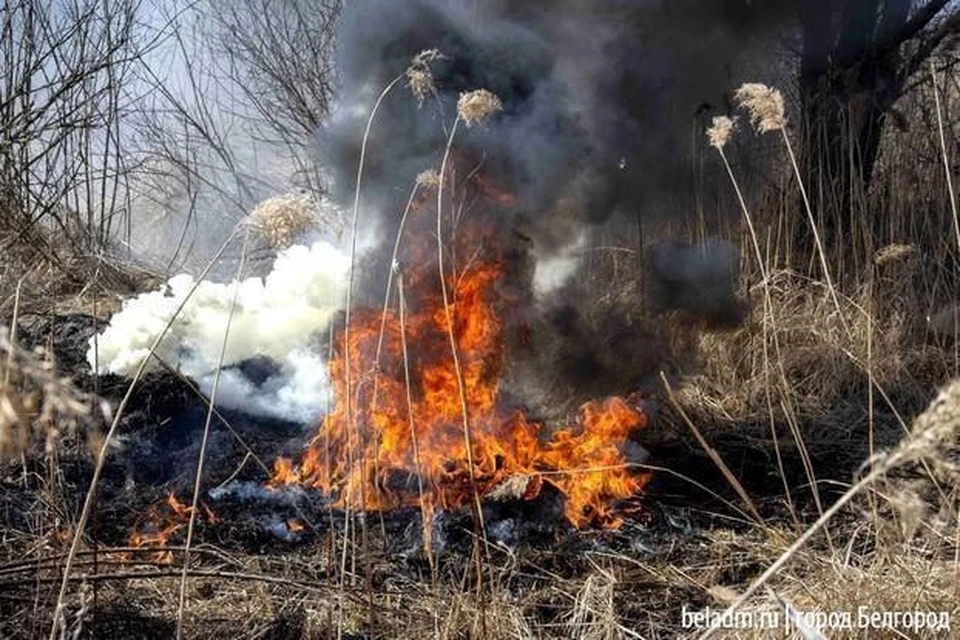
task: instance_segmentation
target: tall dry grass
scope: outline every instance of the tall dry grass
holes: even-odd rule
[[[733,215],[708,230],[702,218],[676,230],[694,238],[716,233],[741,241],[745,263],[744,294],[754,302],[752,317],[735,332],[695,334],[699,365],[672,392],[682,412],[661,414],[659,429],[687,432],[686,419],[710,455],[753,516],[721,524],[639,554],[602,546],[571,559],[550,551],[531,557],[486,547],[481,569],[428,555],[430,578],[415,579],[347,531],[338,546],[277,567],[259,558],[221,558],[222,563],[245,563],[258,588],[238,587],[236,570],[208,597],[204,581],[218,578],[189,572],[186,564],[172,576],[129,580],[150,597],[180,592],[179,605],[157,606],[168,617],[178,614],[184,634],[226,611],[247,616],[244,637],[254,637],[292,607],[300,617],[299,637],[361,633],[382,637],[483,638],[669,638],[691,632],[679,623],[680,606],[737,606],[747,611],[794,608],[806,611],[852,609],[867,602],[873,609],[945,611],[959,621],[960,547],[958,449],[960,386],[950,384],[923,413],[935,389],[956,375],[958,256],[956,205],[951,184],[958,130],[950,118],[959,101],[956,93],[924,87],[901,108],[910,131],[889,130],[874,187],[850,201],[853,235],[832,239],[817,217],[834,195],[805,184],[789,146],[764,149],[766,189],[742,168],[750,143],[747,131],[713,131],[721,186],[729,190]],[[0,334],[4,384],[0,392],[0,445],[19,455],[36,424],[60,425],[87,410],[90,401],[56,380],[49,367]],[[590,257],[592,303],[600,307],[622,280],[637,280],[633,261],[653,238],[638,238],[623,250]],[[61,589],[57,609],[75,619],[90,604],[83,591],[67,592],[98,477],[96,473],[59,574],[51,578]],[[770,454],[766,488],[737,476],[743,467],[716,443],[732,431],[742,437],[739,455],[758,458]],[[377,588],[368,580],[359,594],[349,558],[380,572]],[[421,67],[405,77],[419,100],[433,95]],[[438,244],[442,275],[444,180],[437,180]],[[318,578],[297,563],[339,567],[332,578]],[[464,102],[463,122],[472,122],[487,96]],[[120,415],[116,416],[106,439],[98,441],[98,472]],[[364,162],[360,160],[353,223],[356,236]],[[101,596],[124,603],[125,588]],[[782,111],[772,127],[787,135]],[[812,230],[818,235],[812,247],[800,240]],[[0,583],[14,571],[0,565]],[[47,435],[48,447],[56,450],[58,437]],[[786,458],[796,461],[800,470],[787,470]],[[276,238],[286,237],[286,216]],[[469,419],[464,418],[464,437],[469,441]],[[842,631],[829,637],[863,637]]]

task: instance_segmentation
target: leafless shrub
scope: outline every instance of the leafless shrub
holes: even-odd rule
[[[19,252],[27,263],[40,255],[59,267],[67,255],[98,253],[119,233],[129,233],[125,182],[132,169],[122,142],[121,120],[124,112],[128,77],[144,50],[137,28],[137,3],[133,0],[90,0],[46,2],[28,0],[6,5],[0,39],[0,227],[4,233],[0,253]]]
[[[308,141],[321,126],[330,109],[335,76],[332,55],[336,27],[341,7],[341,0],[323,0],[319,2],[306,2],[302,0],[257,0],[227,8],[215,7],[212,13],[219,31],[218,43],[226,54],[226,69],[257,113],[282,140]]]

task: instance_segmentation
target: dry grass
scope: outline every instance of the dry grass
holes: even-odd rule
[[[93,404],[91,398],[74,387],[70,380],[58,376],[50,358],[19,348],[11,338],[7,327],[0,325],[0,459],[20,456],[36,442],[43,442],[45,451],[52,452],[58,448],[66,430],[74,430],[81,424],[88,425]],[[86,436],[94,436],[88,431]]]
[[[318,207],[308,194],[292,193],[271,198],[259,204],[249,215],[247,219],[248,224],[262,233],[265,238],[274,249],[281,249],[290,246],[299,237],[312,228],[316,228],[323,224],[327,227],[334,219],[330,216],[322,216]]]
[[[757,312],[745,328],[735,333],[702,335],[700,345],[704,368],[686,392],[700,394],[702,408],[718,417],[733,416],[741,418],[766,414],[765,389],[777,387],[802,415],[822,416],[845,402],[861,406],[871,383],[881,389],[896,389],[898,401],[909,400],[909,406],[915,407],[929,396],[931,380],[945,380],[950,370],[942,349],[923,343],[926,321],[892,305],[881,317],[866,315],[876,291],[863,290],[855,297],[841,297],[842,323],[832,302],[823,294],[823,283],[812,282],[792,271],[780,270],[770,274],[768,284],[771,300],[766,350],[781,354],[766,375],[763,367],[762,292],[759,285],[751,292]],[[775,415],[778,420],[785,418],[782,410]],[[871,352],[883,355],[871,359]]]
[[[795,242],[831,194],[818,194],[800,206],[789,159],[770,169],[777,193],[740,193],[734,151],[727,166],[733,176],[747,231],[738,222],[719,231],[744,243],[746,294],[755,310],[743,328],[723,333],[692,332],[673,326],[675,318],[645,315],[644,321],[667,325],[657,337],[695,345],[660,345],[685,356],[695,346],[698,360],[681,362],[687,376],[675,392],[680,411],[663,410],[649,436],[651,449],[667,441],[685,454],[665,461],[670,471],[730,496],[710,458],[730,474],[756,509],[758,523],[691,499],[697,489],[683,495],[704,527],[651,544],[652,551],[615,545],[598,535],[593,549],[486,549],[481,572],[468,555],[431,559],[429,570],[348,532],[332,553],[324,542],[293,552],[256,553],[198,543],[187,571],[183,630],[186,637],[265,637],[596,638],[697,636],[682,624],[681,609],[725,608],[749,591],[742,612],[781,612],[786,604],[802,612],[911,611],[944,612],[960,625],[960,537],[958,533],[960,382],[951,385],[924,411],[936,389],[957,375],[956,252],[945,182],[914,160],[909,143],[892,132],[880,171],[880,186],[853,204],[858,221],[868,212],[884,212],[876,230],[863,227],[840,249],[829,241],[804,249]],[[53,603],[43,600],[61,582],[64,541],[60,534],[77,512],[53,474],[33,487],[10,481],[6,512],[44,513],[28,526],[4,528],[4,563],[0,565],[0,635],[46,633]],[[63,627],[73,632],[123,636],[121,619],[133,620],[138,633],[168,636],[173,632],[182,567],[133,567],[104,555],[95,569],[84,538],[75,550],[74,580],[65,594]],[[0,392],[0,446],[5,454],[29,455],[37,439],[56,452],[63,428],[89,410],[89,399],[55,377],[48,365],[0,336],[0,360],[6,380]],[[631,248],[591,257],[584,303],[599,322],[607,308],[640,301],[633,269],[649,239],[640,238]],[[271,243],[285,244],[312,220],[305,203],[277,201],[259,215]],[[746,84],[739,95],[760,131],[785,129],[784,99],[775,89]],[[497,111],[498,101],[478,91],[462,97],[459,117],[469,125]],[[403,75],[418,100],[434,94],[428,58]],[[738,134],[732,120],[718,120],[710,131],[709,143],[725,154]],[[783,637],[783,633],[739,630],[718,637]],[[445,188],[434,171],[418,177],[419,188]],[[831,638],[865,638],[863,629],[823,631]],[[645,531],[629,530],[616,541],[642,542]],[[689,436],[681,411],[705,445]],[[823,264],[819,278],[810,275],[813,259]],[[868,637],[901,637],[892,629]],[[933,167],[940,164],[933,137]],[[91,593],[97,585],[96,618]]]

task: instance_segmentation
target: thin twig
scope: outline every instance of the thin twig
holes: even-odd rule
[[[148,362],[173,324],[203,280],[235,237],[237,232],[236,226],[217,250],[151,345],[147,353],[142,359],[116,411],[110,427],[104,438],[98,453],[91,480],[74,534],[64,568],[61,586],[54,611],[49,640],[56,640],[73,561],[79,547],[92,507],[109,448],[118,429],[120,421],[138,383],[146,370]]]
[[[177,614],[176,637],[180,640],[183,636],[183,615],[185,607],[187,576],[187,571],[189,566],[190,552],[193,536],[201,486],[206,452],[220,378],[229,339],[230,329],[236,308],[240,290],[243,271],[246,261],[249,238],[249,230],[245,236],[238,267],[238,272],[235,280],[233,296],[224,329],[219,358],[215,372],[202,437],[198,459],[191,506],[188,520],[183,563],[183,569],[180,584]]]

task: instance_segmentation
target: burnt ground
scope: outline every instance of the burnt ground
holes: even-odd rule
[[[309,599],[356,598],[359,612],[370,595],[440,584],[470,592],[477,530],[470,510],[439,512],[431,523],[432,559],[423,550],[423,525],[419,510],[411,508],[354,517],[329,508],[319,492],[301,488],[266,489],[267,468],[278,455],[292,455],[308,435],[302,426],[225,411],[213,419],[200,501],[216,516],[198,518],[190,562],[192,637],[299,637],[329,631],[332,618],[316,623]],[[682,607],[708,606],[703,590],[658,579],[645,565],[669,566],[676,557],[687,563],[708,550],[717,530],[750,533],[743,504],[664,398],[650,397],[654,425],[640,437],[657,471],[644,496],[625,508],[626,523],[617,531],[575,531],[563,520],[561,498],[548,488],[534,501],[510,500],[482,505],[488,546],[484,555],[498,588],[518,594],[540,594],[529,607],[535,619],[550,627],[570,604],[546,586],[556,581],[575,581],[601,564],[617,574],[620,619],[664,630],[676,628]],[[189,381],[163,370],[145,376],[121,419],[118,442],[104,469],[86,539],[75,565],[70,610],[82,638],[171,637],[177,610],[157,585],[176,590],[182,559],[183,528],[172,534],[167,558],[126,549],[133,529],[151,528],[150,511],[171,493],[189,503],[207,408]],[[81,432],[65,435],[56,452],[38,451],[4,467],[0,480],[0,527],[6,539],[0,573],[0,637],[25,638],[47,634],[61,576],[57,570],[93,472],[89,446],[97,440]],[[767,424],[725,431],[710,442],[741,482],[766,522],[788,521],[783,485],[769,446],[761,443]],[[59,370],[80,387],[117,405],[129,383],[113,376],[95,377],[87,372],[83,354],[96,322],[88,315],[35,318],[21,326],[20,341],[50,347]],[[804,487],[801,458],[785,444],[783,453],[795,510],[802,515],[815,514],[811,491]],[[239,588],[257,590],[269,610],[243,616],[224,608],[219,595]],[[832,469],[837,480],[849,480],[861,455],[833,448],[819,452],[818,469]],[[368,603],[368,612],[356,615],[356,637],[391,637],[385,618],[396,615]],[[747,562],[727,566],[718,573],[719,582],[740,583],[762,567]],[[825,503],[838,491],[827,481],[820,496]],[[357,545],[344,554],[340,541],[347,535]],[[277,606],[276,599],[299,606]]]

